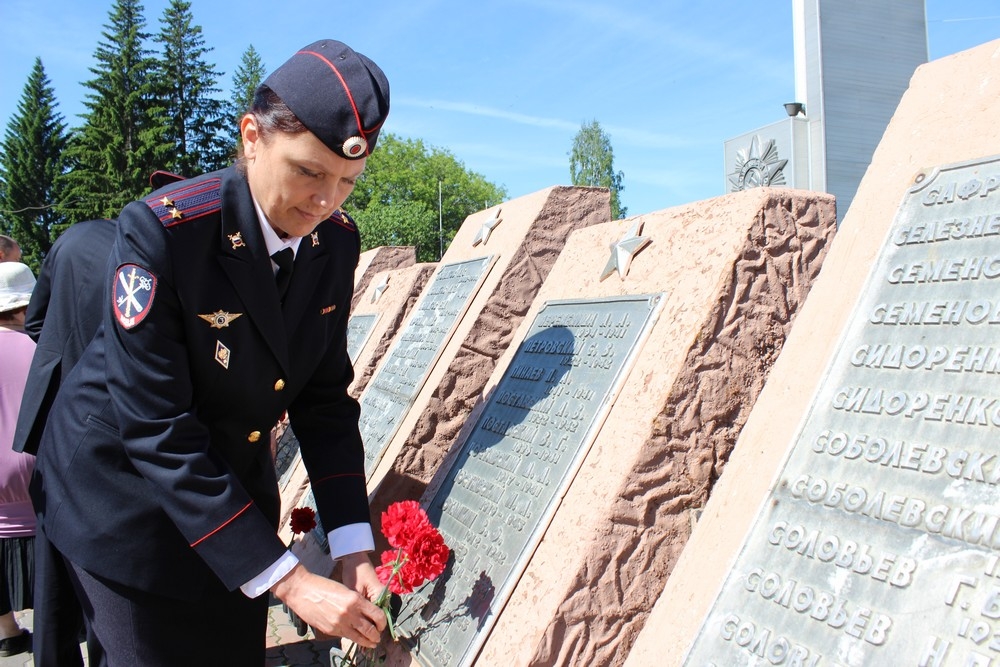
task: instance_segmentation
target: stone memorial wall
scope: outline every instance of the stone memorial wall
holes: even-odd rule
[[[692,512],[703,506],[798,309],[819,269],[836,225],[832,197],[790,190],[759,189],[576,231],[571,235],[512,343],[424,496],[424,505],[455,551],[447,573],[404,602],[400,625],[407,636],[391,665],[614,664],[626,655],[688,535]]]
[[[378,365],[402,329],[402,324],[409,316],[421,296],[437,266],[433,263],[421,263],[402,269],[387,271],[376,274],[353,310],[349,327],[355,332],[357,352],[351,355],[355,370],[355,379],[350,388],[352,396],[360,396]]]
[[[458,231],[421,298],[361,396],[363,432],[370,474],[369,487],[374,519],[393,501],[418,498],[466,419],[500,355],[504,352],[572,230],[608,221],[610,213],[608,189],[558,186],[521,197],[470,216]]]
[[[355,289],[352,304],[352,314],[356,310],[368,288],[376,275],[382,272],[403,269],[416,264],[416,248],[412,246],[381,246],[361,253],[358,265],[355,271]]]
[[[1000,662],[1000,476],[995,443],[1000,427],[1000,346],[996,344],[1000,310],[996,280],[1000,275],[1000,106],[1000,40],[920,67],[885,133],[817,281],[695,532],[625,665],[990,665]]]

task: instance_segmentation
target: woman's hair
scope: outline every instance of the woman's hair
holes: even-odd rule
[[[0,312],[0,323],[7,322],[12,322],[16,320],[16,317],[19,313],[26,312],[28,306],[24,306],[7,311]]]
[[[252,105],[248,112],[254,115],[258,122],[258,127],[262,137],[266,138],[276,132],[296,134],[308,131],[306,127],[272,89],[265,85],[259,85],[255,91]]]
[[[261,84],[256,88],[251,106],[246,113],[251,114],[256,118],[258,130],[262,139],[266,140],[278,132],[297,134],[308,131],[305,126],[278,95],[268,86]],[[236,167],[241,170],[245,169],[242,140],[237,143]]]

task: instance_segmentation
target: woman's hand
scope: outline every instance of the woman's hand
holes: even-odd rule
[[[371,601],[375,601],[381,593],[384,586],[379,580],[371,560],[365,551],[346,555],[340,558],[342,566],[342,578],[344,585]]]
[[[272,587],[272,592],[302,620],[309,624],[318,635],[342,637],[365,648],[372,648],[376,646],[386,625],[386,617],[382,610],[364,596],[337,582],[311,573],[299,563],[292,571]]]

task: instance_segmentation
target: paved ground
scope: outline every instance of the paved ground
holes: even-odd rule
[[[311,630],[304,636],[300,636],[279,602],[275,602],[270,608],[267,632],[265,667],[330,667],[329,652],[334,642],[317,640]],[[35,667],[30,654],[22,654],[17,656],[0,658],[0,667]],[[32,629],[32,611],[16,613],[20,626]]]

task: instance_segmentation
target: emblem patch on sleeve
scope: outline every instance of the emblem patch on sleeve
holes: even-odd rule
[[[157,279],[149,271],[135,264],[125,264],[117,268],[113,293],[115,313],[119,324],[126,329],[131,329],[138,325],[148,314],[153,304]]]

